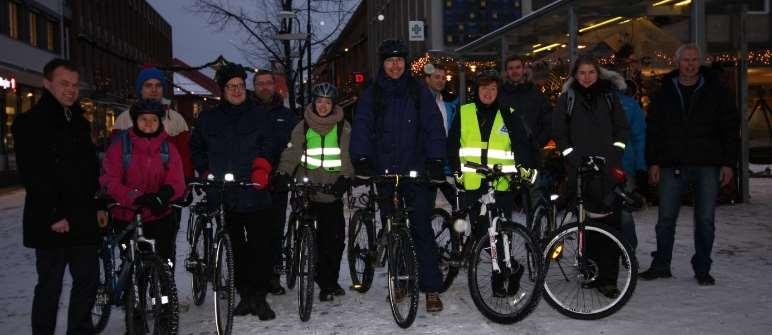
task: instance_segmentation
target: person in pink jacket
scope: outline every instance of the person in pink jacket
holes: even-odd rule
[[[133,211],[125,207],[141,207],[145,236],[156,240],[158,253],[164,259],[172,261],[175,232],[172,211],[168,205],[171,201],[181,198],[185,190],[185,183],[182,162],[179,154],[174,145],[169,145],[168,136],[160,120],[165,110],[159,101],[152,100],[140,100],[129,110],[134,125],[123,133],[116,134],[105,154],[100,182],[107,195],[121,205],[112,209],[113,220],[121,227],[127,225],[133,218]]]

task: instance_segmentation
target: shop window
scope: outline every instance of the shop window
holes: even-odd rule
[[[464,24],[458,24],[458,28],[457,26],[458,31],[459,31],[463,32],[464,30]]]
[[[12,2],[8,2],[8,8],[9,36],[14,39],[19,39],[19,31],[18,8],[18,4]]]
[[[446,42],[450,44],[452,44],[454,41],[453,35],[449,34],[447,35],[446,36]]]
[[[34,47],[38,47],[38,43],[37,14],[35,13],[30,12],[28,16],[29,36],[29,43]]]
[[[5,101],[3,101],[6,116],[3,133],[4,137],[3,139],[7,152],[12,153],[14,145],[13,142],[13,138],[11,134],[11,127],[13,123],[16,113],[17,109],[17,94],[12,91],[8,91],[5,96]]]

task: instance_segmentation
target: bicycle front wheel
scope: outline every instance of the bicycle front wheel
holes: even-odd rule
[[[316,247],[315,234],[313,228],[309,226],[303,226],[299,240],[299,247],[298,274],[299,280],[298,299],[299,315],[301,320],[305,322],[309,320],[313,304],[315,268],[316,258]]]
[[[153,255],[144,258],[143,263],[145,272],[143,277],[147,281],[144,292],[145,294],[144,301],[146,305],[145,317],[147,330],[151,334],[177,334],[178,330],[178,306],[177,293],[170,265],[157,256]]]
[[[95,332],[99,333],[104,330],[109,320],[111,309],[111,300],[113,295],[113,291],[112,287],[114,279],[114,273],[112,256],[112,252],[108,243],[107,237],[103,236],[100,240],[100,244],[98,248],[98,275],[97,292],[94,306],[92,310],[92,320]]]
[[[285,265],[285,277],[287,288],[292,290],[295,286],[298,266],[297,261],[298,249],[296,237],[296,230],[299,226],[298,218],[293,213],[289,219],[284,237],[284,245],[283,250]]]
[[[232,246],[230,238],[227,233],[223,232],[218,235],[215,253],[215,262],[213,283],[212,284],[214,293],[213,295],[216,326],[218,335],[227,335],[231,334],[233,323],[233,313],[235,296],[234,279],[234,262]]]
[[[582,230],[576,222],[558,230],[545,247],[543,256],[546,271],[544,297],[550,305],[564,315],[578,319],[599,319],[614,313],[624,306],[631,297],[635,289],[637,281],[638,263],[630,248],[623,240],[620,233],[603,224],[595,223],[587,223]]]
[[[416,318],[419,299],[419,277],[417,269],[417,261],[414,243],[407,230],[399,228],[394,229],[389,235],[389,242],[387,247],[388,265],[388,286],[390,306],[396,323],[402,328],[406,328],[410,327]]]
[[[352,219],[349,224],[347,256],[351,280],[353,289],[361,293],[367,292],[371,287],[374,275],[373,257],[376,247],[375,243],[374,220],[374,214],[367,210],[361,209],[356,211]]]
[[[491,240],[488,234],[481,235],[475,243],[468,269],[468,284],[471,296],[477,308],[486,318],[497,323],[508,324],[520,321],[532,312],[538,304],[541,294],[544,276],[540,250],[532,240],[527,230],[519,224],[499,222],[500,228],[496,237],[495,256],[491,247]],[[495,270],[493,263],[494,259],[499,269]],[[509,260],[505,257],[508,252]]]
[[[195,305],[199,306],[203,304],[206,296],[207,284],[209,271],[207,271],[210,265],[208,262],[209,258],[207,254],[211,244],[211,235],[209,229],[206,228],[207,223],[203,217],[199,217],[196,221],[191,247],[190,254],[188,260],[190,266],[189,270],[192,275],[192,285],[193,301]]]

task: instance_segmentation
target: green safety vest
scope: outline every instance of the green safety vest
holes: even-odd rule
[[[338,139],[338,126],[336,125],[327,135],[320,135],[309,127],[306,133],[306,145],[304,153],[300,158],[302,164],[308,169],[314,170],[322,166],[325,171],[334,172],[338,172],[342,170],[341,151]]]
[[[487,166],[492,167],[496,164],[501,164],[503,172],[517,172],[517,167],[508,131],[505,125],[500,111],[496,112],[488,142],[483,142],[480,131],[475,103],[471,103],[462,106],[460,110],[460,118],[461,130],[459,156],[461,164],[461,170],[462,174],[460,180],[465,190],[476,190],[480,188],[484,176],[473,169],[463,166],[467,162],[482,164],[483,150],[487,148]],[[494,182],[494,188],[498,191],[508,191],[510,181],[508,177],[503,177]]]

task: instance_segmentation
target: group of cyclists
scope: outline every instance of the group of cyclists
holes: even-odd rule
[[[456,191],[463,192],[459,206],[474,208],[468,216],[476,234],[488,234],[489,221],[479,213],[487,177],[476,166],[486,166],[502,173],[493,182],[496,206],[509,218],[514,204],[526,195],[531,199],[549,193],[558,180],[544,169],[543,147],[553,138],[566,167],[565,195],[575,194],[576,172],[588,156],[605,157],[604,169],[582,189],[588,212],[609,213],[607,195],[616,183],[611,171],[620,165],[630,129],[618,95],[626,88],[620,76],[601,67],[596,59],[583,55],[575,61],[554,109],[527,75],[525,58],[513,56],[505,60],[505,77],[494,70],[481,71],[475,79],[473,101],[463,104],[443,98],[446,69],[440,64],[428,64],[422,69],[424,78],[416,79],[408,69],[408,49],[402,40],[384,40],[377,49],[381,65],[372,82],[359,97],[351,124],[345,119],[335,86],[327,82],[314,85],[311,99],[297,122],[276,92],[273,72],[262,70],[254,74],[254,97],[247,91],[245,67],[229,63],[217,70],[215,79],[223,95],[218,105],[200,113],[192,132],[163,97],[166,81],[158,68],[143,68],[136,81],[137,102],[115,124],[114,134],[101,165],[99,184],[105,196],[122,205],[98,214],[100,228],[125,229],[139,212],[144,225],[144,237],[156,240],[156,252],[173,269],[176,258],[176,238],[182,218],[179,204],[191,194],[185,180],[230,178],[250,184],[215,197],[216,190],[205,190],[209,207],[224,206],[224,225],[232,244],[235,273],[234,287],[240,298],[232,312],[237,316],[251,314],[268,321],[276,317],[266,298],[268,294],[282,295],[286,292],[278,280],[286,267],[283,249],[289,185],[302,178],[327,187],[312,196],[309,209],[317,219],[315,281],[320,288],[318,299],[324,303],[347,293],[338,277],[346,236],[343,196],[357,186],[384,174],[408,175],[412,172],[424,176],[427,183],[389,184],[378,184],[378,194],[400,193],[409,211],[410,233],[415,249],[420,290],[426,294],[426,312],[442,312],[443,261],[430,219],[439,188],[448,202],[456,206]],[[617,298],[615,255],[601,242],[595,248],[600,279],[591,288],[612,299]],[[505,278],[494,273],[490,282],[493,297],[515,297],[520,289],[519,281],[528,279],[521,268]],[[612,214],[598,219],[620,230],[619,207],[613,204]],[[390,200],[379,196],[378,204],[382,217],[395,210]],[[21,151],[25,140],[18,139],[20,172],[30,169]]]

